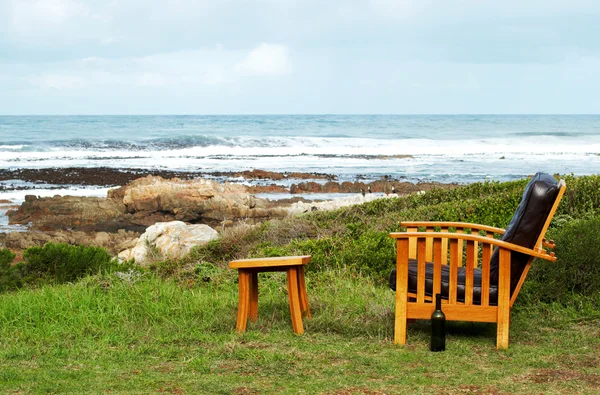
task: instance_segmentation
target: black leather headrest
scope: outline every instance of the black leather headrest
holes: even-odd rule
[[[536,173],[525,188],[521,201],[506,230],[501,240],[522,246],[530,249],[534,247],[559,193],[559,185],[553,176],[543,173]],[[511,251],[511,295],[514,290],[524,270],[529,259],[528,255]],[[493,285],[498,283],[499,260],[499,252],[497,247],[492,256],[490,266],[490,281]]]

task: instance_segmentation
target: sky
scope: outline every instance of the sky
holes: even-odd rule
[[[0,0],[0,114],[380,114],[443,114],[600,113],[600,0],[181,0]]]

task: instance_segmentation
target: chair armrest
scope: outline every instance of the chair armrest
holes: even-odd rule
[[[399,225],[406,227],[433,227],[448,228],[452,227],[459,228],[467,228],[481,230],[487,232],[491,232],[496,233],[501,235],[505,233],[505,229],[493,227],[485,225],[476,224],[472,223],[454,222],[440,221],[402,221]],[[550,249],[554,249],[556,246],[553,240],[548,240],[544,238],[542,242],[543,246]]]
[[[409,227],[435,227],[448,228],[450,227],[475,229],[500,234],[504,234],[505,229],[493,227],[490,226],[471,223],[456,222],[434,221],[403,221],[399,224],[402,226]]]
[[[556,246],[554,240],[548,240],[544,238],[542,241],[542,245],[545,247],[550,249],[554,249]]]
[[[430,232],[396,232],[394,233],[389,233],[391,238],[399,239],[422,238],[438,238],[445,239],[468,240],[474,241],[483,244],[493,245],[501,248],[526,254],[535,257],[555,262],[556,258],[553,253],[549,253],[542,249],[536,250],[527,248],[511,243],[496,239],[472,234],[452,233]]]

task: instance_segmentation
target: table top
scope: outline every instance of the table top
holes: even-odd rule
[[[287,266],[295,266],[304,265],[310,262],[312,256],[308,255],[303,256],[290,256],[278,257],[258,258],[254,258],[238,260],[231,261],[229,265],[231,269],[238,268],[253,268]]]

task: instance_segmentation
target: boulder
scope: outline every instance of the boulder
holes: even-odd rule
[[[119,200],[125,207],[127,214],[124,218],[133,223],[150,225],[160,221],[167,222],[175,220],[196,223],[203,223],[215,226],[231,221],[246,220],[253,222],[259,222],[271,218],[283,218],[286,214],[285,210],[268,209],[267,200],[254,197],[248,193],[243,185],[227,183],[222,184],[209,180],[202,179],[182,180],[175,178],[168,180],[155,176],[149,176],[135,180],[127,185],[117,189],[109,191],[109,199]]]
[[[114,233],[70,231],[58,230],[60,231],[49,231],[45,232],[39,231],[0,233],[0,248],[8,248],[20,254],[24,250],[30,247],[39,246],[43,246],[47,243],[61,243],[77,245],[94,246],[106,248],[113,256],[122,250],[124,245],[134,246],[139,236],[139,233],[131,232],[120,230]]]
[[[57,196],[40,198],[32,195],[26,195],[25,200],[17,210],[8,211],[9,224],[19,224],[26,225],[30,223],[34,229],[46,231],[64,229],[73,229],[84,226],[88,226],[116,219],[125,213],[125,206],[118,201],[95,197]]]
[[[133,248],[123,250],[118,254],[119,259],[124,260],[134,259],[136,263],[143,265],[156,258],[160,259],[165,258],[174,259],[178,259],[183,257],[189,253],[192,247],[203,244],[218,237],[218,233],[210,227],[204,224],[194,225],[187,225],[181,221],[173,221],[169,222],[157,223],[147,228],[146,232],[142,234]]]

